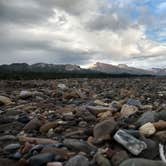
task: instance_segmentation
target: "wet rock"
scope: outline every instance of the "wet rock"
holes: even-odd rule
[[[53,128],[53,129],[57,127],[58,125],[56,121],[52,122],[49,122],[45,124],[40,127],[40,132],[42,133],[46,133],[50,130],[49,129]]]
[[[109,160],[101,154],[99,153],[98,152],[95,156],[95,160],[98,165],[99,166],[111,166],[111,164]]]
[[[99,143],[106,140],[110,140],[111,138],[111,134],[113,134],[113,132],[117,125],[116,121],[112,118],[108,120],[105,120],[95,125],[94,130],[93,128],[93,133],[95,140],[96,143]]]
[[[153,111],[154,112],[149,111],[144,113],[143,113],[136,123],[137,126],[141,126],[149,122],[151,122],[152,123],[157,121],[158,117],[157,118],[157,113]]]
[[[90,153],[95,150],[97,150],[95,148],[91,146],[86,142],[82,140],[72,139],[66,139],[63,141],[64,145],[65,146],[70,149],[76,151],[80,152],[81,151],[89,154]]]
[[[135,113],[138,112],[138,108],[135,106],[125,104],[124,106],[123,104],[121,111],[120,110],[121,117],[122,117],[126,118]]]
[[[0,105],[8,105],[12,104],[12,103],[11,99],[5,96],[0,96]]]
[[[29,159],[29,165],[32,166],[41,166],[45,164],[54,160],[54,155],[50,153],[42,153],[44,154],[39,154],[34,156]]]
[[[119,166],[120,164],[121,163],[129,158],[129,157],[126,151],[117,151],[119,152],[115,152],[112,157],[111,160],[112,165],[115,166]]]
[[[130,152],[134,155],[139,155],[143,150],[147,148],[147,144],[146,146],[145,142],[141,141],[137,139],[131,135],[122,130],[118,130],[114,136],[114,139],[124,147]]]
[[[166,163],[160,162],[162,161],[158,161],[143,159],[129,159],[125,161],[121,164],[119,165],[122,166],[166,166]]]
[[[73,157],[66,163],[66,165],[64,166],[89,166],[90,165],[89,160],[85,157],[81,155],[77,155]]]
[[[155,126],[151,123],[149,122],[145,124],[139,128],[139,132],[145,136],[149,137],[150,136],[154,134],[155,134],[156,130]]]
[[[18,143],[14,144],[10,144],[4,147],[4,151],[9,153],[13,153],[14,152],[20,148],[20,144]]]

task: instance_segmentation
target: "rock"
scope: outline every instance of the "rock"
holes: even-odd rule
[[[66,163],[66,165],[64,166],[89,166],[90,165],[89,160],[85,157],[81,155],[77,155],[73,157]]]
[[[105,120],[110,118],[111,116],[112,118],[112,113],[109,111],[105,111],[107,112],[100,113],[96,116],[100,119],[101,119]]]
[[[101,154],[99,153],[98,152],[95,156],[95,160],[98,165],[99,166],[111,166],[111,165],[110,161]]]
[[[16,144],[10,144],[4,147],[4,151],[9,153],[13,153],[14,152],[20,148],[20,144],[18,143],[14,143]]]
[[[121,163],[130,157],[128,156],[127,152],[122,150],[122,151],[115,152],[112,157],[111,160],[112,165],[115,166],[119,166],[120,164]]]
[[[23,99],[25,99],[33,96],[33,92],[27,91],[28,90],[24,90],[20,92],[19,97]]]
[[[137,106],[135,107],[141,108],[142,106],[141,102],[138,100],[132,99],[128,99],[127,104],[128,105]]]
[[[13,141],[17,140],[16,136],[12,135],[5,135],[0,137],[0,141],[3,141],[1,142],[6,141]]]
[[[42,153],[44,154],[39,154],[31,157],[29,160],[29,165],[32,166],[43,166],[43,165],[48,163],[49,162],[53,161],[54,159],[54,155],[50,153]]]
[[[156,133],[155,136],[155,137],[159,142],[166,143],[166,131],[160,131]]]
[[[166,121],[166,110],[165,110],[158,112],[156,116],[157,116],[158,120],[161,120]]]
[[[64,84],[58,84],[57,87],[62,90],[64,90],[68,89],[66,85]]]
[[[17,152],[9,157],[12,159],[15,160],[20,160],[22,156],[23,155],[19,152]]]
[[[164,163],[161,161],[156,161],[152,160],[142,159],[138,158],[140,159],[129,159],[125,161],[121,164],[119,165],[122,166],[166,166],[166,163]]]
[[[153,124],[157,131],[164,130],[166,129],[166,121],[164,121],[160,120],[160,121],[153,123]]]
[[[108,104],[103,102],[104,101],[99,100],[95,100],[94,103],[94,104],[102,106],[107,106],[105,107],[110,106]]]
[[[42,122],[42,121],[36,118],[33,119],[26,124],[23,130],[26,131],[39,130],[40,126],[41,128]]]
[[[51,153],[55,155],[57,159],[57,156],[59,160],[63,161],[69,159],[70,155],[70,152],[67,150],[59,148],[53,147],[55,146],[47,146],[42,149],[41,153]]]
[[[64,165],[60,162],[51,162],[47,163],[47,166],[62,166]]]
[[[57,141],[50,139],[42,138],[30,137],[22,136],[18,136],[19,141],[22,142],[29,142],[39,144],[56,144],[57,142]]]
[[[111,108],[110,107],[98,106],[87,106],[86,109],[90,111],[92,114],[96,115],[100,113],[106,112],[107,111],[111,111]]]
[[[122,104],[120,102],[116,101],[112,101],[110,105],[108,106],[110,107],[112,112],[115,112],[120,111],[120,110],[122,106]]]
[[[134,155],[136,155],[136,156],[140,154],[143,150],[147,148],[147,144],[146,146],[145,142],[141,141],[137,139],[131,135],[122,130],[118,130],[114,136],[114,139],[124,147],[130,152]]]
[[[122,107],[121,112],[120,110],[121,117],[126,118],[127,118],[131,115],[137,112],[138,112],[138,108],[135,106],[124,104]]]
[[[17,120],[19,122],[26,124],[30,121],[29,117],[26,115],[20,115]]]
[[[91,152],[97,150],[95,148],[90,145],[86,142],[82,140],[72,139],[66,139],[63,141],[64,145],[65,146],[70,149],[76,151],[80,152],[80,151],[90,154]]]
[[[145,138],[141,138],[141,140],[145,142],[147,146],[147,149],[143,150],[141,154],[138,156],[141,158],[151,159],[155,159],[159,152],[159,148],[158,143],[150,139]]]
[[[40,132],[42,133],[46,133],[50,130],[49,129],[53,128],[53,129],[57,127],[58,125],[56,121],[52,122],[49,122],[45,124],[40,127]]]
[[[5,96],[0,96],[0,105],[8,105],[12,104],[12,101],[10,100],[11,99]]]
[[[53,137],[54,135],[54,129],[52,128],[48,130],[50,131],[47,132],[47,137]]]
[[[99,143],[106,140],[110,140],[111,138],[111,134],[112,136],[113,132],[117,125],[116,121],[112,118],[108,120],[105,120],[95,125],[94,130],[93,128],[93,133],[95,140],[96,143]]]
[[[85,121],[80,121],[78,125],[80,126],[78,127],[85,127],[89,124]]]
[[[150,122],[149,122],[145,124],[139,128],[139,132],[145,136],[147,136],[148,137],[153,135],[154,133],[155,135],[156,130],[155,126]]]
[[[157,118],[157,113],[153,111],[149,111],[144,113],[143,113],[136,123],[136,126],[141,126],[149,122],[151,122],[152,123],[157,121],[158,117]]]

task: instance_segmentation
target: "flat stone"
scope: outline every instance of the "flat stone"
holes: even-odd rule
[[[14,152],[20,148],[20,144],[18,143],[14,144],[10,144],[4,147],[4,151],[7,152],[11,153]]]
[[[5,96],[0,96],[0,106],[1,104],[4,105],[8,105],[12,104],[12,103],[11,99]]]
[[[53,128],[53,129],[57,127],[58,125],[56,121],[52,122],[49,122],[45,124],[40,127],[40,132],[42,133],[46,133],[50,130],[49,129]]]
[[[47,166],[62,166],[64,165],[60,162],[51,162],[47,163]]]

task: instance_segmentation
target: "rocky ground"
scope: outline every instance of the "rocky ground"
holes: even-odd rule
[[[166,166],[165,148],[166,136],[166,79],[162,78],[141,78],[121,79],[69,79],[44,81],[40,80],[36,81],[0,81],[0,165],[5,166],[71,166],[151,166]]]

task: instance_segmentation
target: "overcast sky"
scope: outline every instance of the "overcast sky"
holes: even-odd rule
[[[77,64],[83,66],[88,66],[98,61],[100,62],[116,64],[123,63],[133,66],[146,68],[155,67],[166,67],[166,0],[0,0],[0,64],[20,62],[25,62],[30,64],[39,62],[60,64],[65,63]]]

